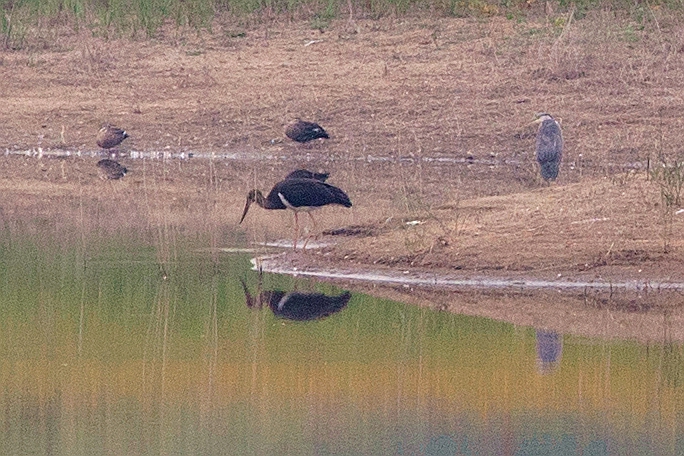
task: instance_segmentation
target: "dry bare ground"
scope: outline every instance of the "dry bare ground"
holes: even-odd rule
[[[334,23],[322,32],[304,23],[272,24],[242,29],[228,22],[216,24],[213,35],[189,35],[171,31],[152,41],[104,40],[55,30],[55,41],[43,48],[0,53],[0,139],[9,152],[40,148],[85,153],[60,160],[9,155],[2,160],[2,202],[5,213],[17,214],[56,199],[63,203],[73,197],[121,200],[147,196],[114,224],[178,226],[223,233],[211,241],[218,246],[245,230],[246,240],[261,241],[291,236],[292,219],[284,214],[253,210],[242,227],[236,227],[246,192],[255,185],[265,190],[296,166],[328,170],[333,183],[348,191],[355,205],[351,210],[325,209],[319,217],[321,228],[337,234],[335,247],[292,257],[300,264],[332,264],[364,268],[405,268],[468,273],[514,274],[546,278],[569,276],[583,279],[684,281],[681,233],[683,216],[665,206],[658,185],[647,178],[646,165],[681,158],[684,81],[684,24],[656,9],[645,26],[609,12],[595,12],[580,21],[563,15],[519,22],[496,17],[484,20],[424,17]],[[121,159],[133,172],[121,182],[102,182],[95,177],[94,134],[105,120],[126,128],[131,135],[124,148],[135,151],[240,155],[242,160]],[[547,111],[562,119],[566,149],[559,181],[549,186],[539,180],[533,157],[535,129],[528,125],[537,111]],[[302,146],[285,140],[282,127],[296,116],[317,121],[331,133],[332,140]]]

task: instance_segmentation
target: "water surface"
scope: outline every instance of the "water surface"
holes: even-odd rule
[[[628,340],[599,340],[480,318],[450,314],[359,294],[312,280],[252,272],[248,253],[213,253],[201,236],[178,236],[170,246],[152,232],[61,232],[56,224],[39,220],[26,225],[6,224],[0,239],[0,454],[111,454],[361,454],[684,455],[684,348],[681,343],[644,344]],[[456,292],[453,299],[470,299]]]

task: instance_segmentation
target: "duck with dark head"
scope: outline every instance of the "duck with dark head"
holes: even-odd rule
[[[328,139],[329,137],[328,133],[319,124],[312,122],[304,121],[298,118],[295,122],[287,126],[285,132],[286,136],[296,142],[304,143],[321,138]]]
[[[110,124],[105,124],[98,132],[96,138],[96,142],[98,146],[104,149],[111,149],[119,145],[124,140],[129,137],[128,133],[124,130],[114,126]]]

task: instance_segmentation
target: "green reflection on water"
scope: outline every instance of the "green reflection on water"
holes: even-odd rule
[[[240,277],[255,294],[258,288],[315,291],[338,296],[342,291],[332,286],[281,276],[266,276],[260,285],[247,256],[217,256],[180,241],[173,255],[163,255],[142,236],[137,238],[107,237],[95,243],[43,235],[37,241],[5,235],[0,246],[0,431],[0,454],[528,454],[684,454],[682,345],[645,346],[634,342],[608,342],[545,333],[490,320],[437,312],[358,294],[338,313],[314,322],[296,322],[278,318],[266,307],[260,310],[247,308]]]

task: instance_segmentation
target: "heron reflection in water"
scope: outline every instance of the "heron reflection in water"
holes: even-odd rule
[[[247,308],[260,309],[265,305],[269,306],[276,317],[298,321],[307,321],[321,319],[338,312],[346,307],[351,297],[351,293],[346,291],[337,296],[331,296],[320,293],[296,292],[287,292],[280,290],[260,290],[256,296],[251,295],[244,281],[240,279],[245,295]]]
[[[536,329],[536,341],[537,363],[537,368],[539,373],[544,374],[552,373],[559,366],[562,353],[563,343],[563,336],[553,331],[541,329]]]

